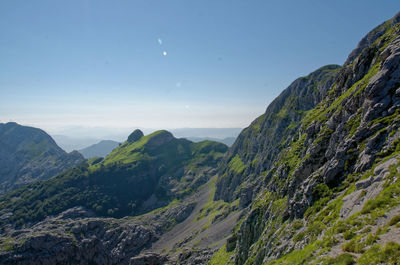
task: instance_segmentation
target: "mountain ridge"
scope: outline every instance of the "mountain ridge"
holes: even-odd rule
[[[0,193],[5,193],[16,188],[37,180],[47,179],[56,175],[62,171],[72,167],[84,161],[84,158],[77,152],[67,153],[59,147],[53,139],[44,131],[36,128],[23,126],[13,122],[4,124],[0,124],[0,172],[1,186]]]

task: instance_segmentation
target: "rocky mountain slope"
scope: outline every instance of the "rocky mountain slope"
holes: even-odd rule
[[[54,176],[63,171],[83,162],[84,158],[77,152],[67,153],[59,147],[49,135],[43,131],[39,129],[20,125],[16,123],[11,122],[4,124],[0,124],[0,195],[21,186],[34,181],[47,179]]]
[[[399,191],[400,149],[400,68],[400,13],[370,32],[351,54],[343,66],[335,69],[327,76],[317,74],[322,68],[304,78],[298,79],[268,107],[267,112],[243,131],[220,167],[215,198],[230,201],[240,198],[242,208],[248,205],[247,214],[238,230],[234,232],[235,250],[228,254],[223,248],[226,260],[217,264],[233,263],[238,264],[353,264],[399,263],[400,236],[397,223],[400,218]],[[305,84],[296,94],[293,88],[297,82]],[[317,82],[306,82],[317,77]]]
[[[77,150],[87,159],[89,159],[95,157],[104,157],[108,155],[114,149],[119,146],[119,142],[114,141],[110,140],[103,140],[95,144],[89,146],[80,150]]]
[[[0,198],[0,261],[5,264],[200,264],[400,264],[400,18],[400,14],[371,31],[351,54],[343,66],[329,65],[294,81],[267,109],[265,113],[244,129],[230,150],[224,145],[208,141],[197,143],[175,138],[165,130],[145,136],[138,130],[103,160],[95,159],[55,178],[27,186]]]

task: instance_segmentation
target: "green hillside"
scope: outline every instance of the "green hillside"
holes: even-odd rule
[[[168,131],[157,131],[134,142],[126,142],[118,147],[104,159],[93,159],[57,176],[47,181],[38,182],[17,190],[0,199],[0,207],[9,210],[14,213],[9,220],[1,221],[19,224],[41,220],[47,216],[56,214],[62,211],[75,206],[83,206],[94,211],[99,216],[123,217],[129,215],[136,215],[152,209],[167,205],[170,201],[181,198],[191,193],[192,189],[206,182],[210,176],[210,168],[214,168],[227,149],[224,144],[208,141],[193,143],[185,139],[176,139]]]

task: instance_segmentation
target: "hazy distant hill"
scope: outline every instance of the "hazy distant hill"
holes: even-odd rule
[[[32,127],[22,126],[13,122],[4,124],[0,124],[0,194],[33,181],[47,179],[54,176],[64,170],[72,167],[84,161],[83,156],[77,152],[67,153],[59,147],[51,137],[45,131]]]
[[[242,130],[244,128],[178,128],[174,129],[171,129],[171,132],[177,137],[196,137],[203,138],[205,137],[221,139],[229,137],[237,137]]]
[[[223,143],[227,145],[228,146],[232,146],[236,139],[236,137],[227,137],[222,139],[218,138],[204,137],[183,137],[191,141],[196,142],[200,142],[206,140],[214,141]]]
[[[60,135],[56,134],[58,135],[52,135],[53,140],[54,139],[58,146],[59,146],[64,150],[68,152],[70,152],[74,150],[78,150],[83,149],[91,145],[98,143],[102,139],[96,138],[84,137],[82,138],[72,137],[64,135]]]
[[[114,141],[110,140],[104,140],[92,145],[78,151],[87,159],[98,156],[99,157],[104,157],[108,155],[114,148],[118,147],[119,143],[119,142]]]

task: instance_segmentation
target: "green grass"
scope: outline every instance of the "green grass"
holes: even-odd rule
[[[350,265],[355,264],[355,257],[352,255],[348,253],[344,253],[334,258],[329,257],[324,259],[322,265]]]
[[[394,242],[389,242],[384,246],[380,246],[382,245],[376,244],[374,245],[370,248],[358,259],[357,264],[363,265],[378,264],[400,264],[400,245]]]
[[[226,245],[225,245],[222,247],[216,252],[208,263],[208,265],[224,265],[228,264],[229,259],[233,253],[234,252],[227,252],[226,249]]]
[[[310,264],[310,261],[314,259],[315,252],[321,247],[322,247],[322,242],[318,240],[310,244],[309,244],[302,249],[300,250],[295,250],[284,256],[274,261],[267,263],[269,265],[295,265],[306,264]]]
[[[3,251],[8,252],[13,251],[15,243],[14,239],[9,237],[5,237],[7,238],[1,238],[2,242],[1,241],[0,247]]]
[[[229,169],[237,174],[241,174],[244,170],[246,167],[243,162],[239,156],[240,155],[237,155],[233,158],[232,158],[228,165],[228,167]]]
[[[342,110],[342,105],[344,100],[357,95],[362,92],[369,82],[369,81],[379,70],[380,66],[380,62],[372,66],[369,70],[367,74],[360,80],[355,83],[338,97],[333,100],[330,104],[325,101],[323,101],[315,108],[308,113],[305,117],[302,122],[304,127],[307,127],[311,122],[316,121],[321,123],[326,121],[328,118],[328,114]]]

